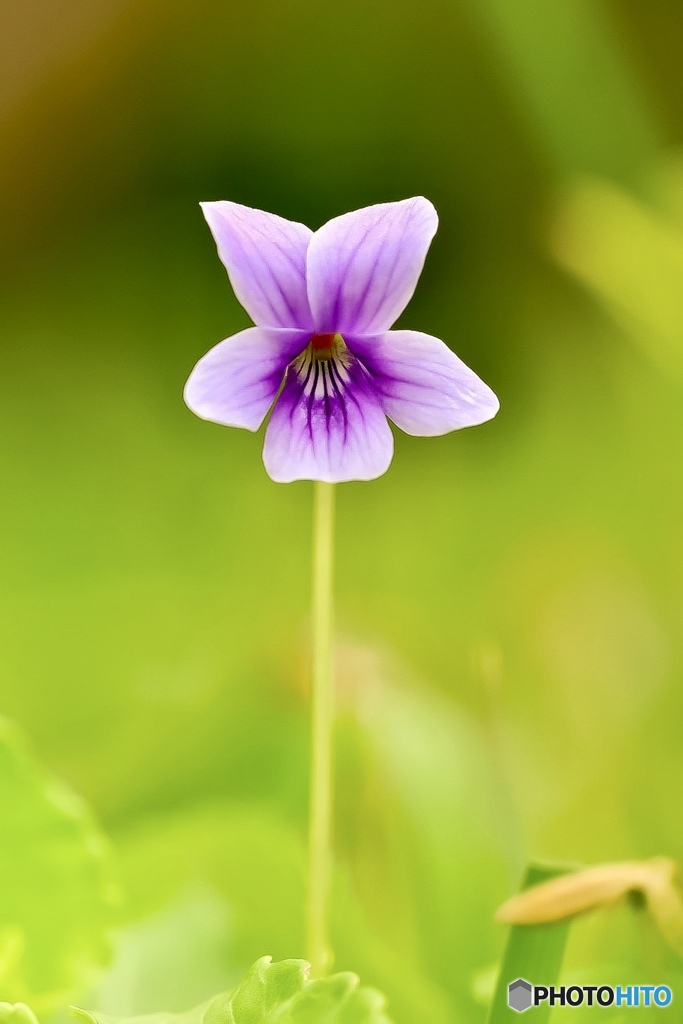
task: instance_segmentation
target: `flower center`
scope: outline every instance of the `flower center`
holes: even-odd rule
[[[342,337],[338,334],[314,334],[311,339],[310,343],[311,355],[313,359],[320,360],[328,360],[334,358],[344,346]]]
[[[302,388],[302,393],[311,400],[322,399],[327,403],[335,396],[340,399],[350,380],[351,355],[341,335],[337,334],[314,334],[306,347],[290,365],[297,376]]]

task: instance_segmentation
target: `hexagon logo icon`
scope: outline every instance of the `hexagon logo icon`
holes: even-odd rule
[[[521,978],[510,983],[508,987],[508,1006],[512,1009],[521,1013],[528,1009],[532,1006],[533,998],[533,993],[532,984]]]

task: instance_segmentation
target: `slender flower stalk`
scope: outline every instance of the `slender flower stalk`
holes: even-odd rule
[[[312,599],[313,670],[312,675],[312,731],[310,791],[308,898],[307,915],[307,950],[314,977],[325,973],[332,959],[328,935],[328,917],[332,856],[333,753],[334,693],[333,604],[334,522],[335,489],[333,484],[316,481],[314,507]]]

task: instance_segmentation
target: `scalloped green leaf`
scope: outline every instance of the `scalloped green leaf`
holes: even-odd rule
[[[0,717],[0,935],[0,1019],[22,1024],[25,1002],[38,1014],[45,1014],[67,1003],[95,982],[110,956],[108,937],[119,892],[113,881],[108,846],[85,805],[67,786],[45,772],[34,757],[19,727]]]
[[[217,996],[194,1009],[180,1014],[160,1013],[130,1018],[114,1017],[73,1007],[73,1014],[83,1024],[392,1024],[385,1011],[386,999],[379,991],[366,987],[360,987],[358,976],[349,972],[339,973],[323,979],[309,980],[308,975],[309,966],[306,961],[293,959],[274,962],[265,955],[256,962],[235,990]]]

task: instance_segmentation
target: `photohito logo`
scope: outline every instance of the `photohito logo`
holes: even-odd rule
[[[672,989],[665,985],[646,985],[612,986],[608,985],[566,986],[561,987],[533,985],[522,977],[508,984],[508,1007],[520,1013],[532,1007],[544,1004],[575,1007],[583,1005],[607,1007],[613,1005],[620,1007],[665,1007],[671,1004],[673,997]]]

